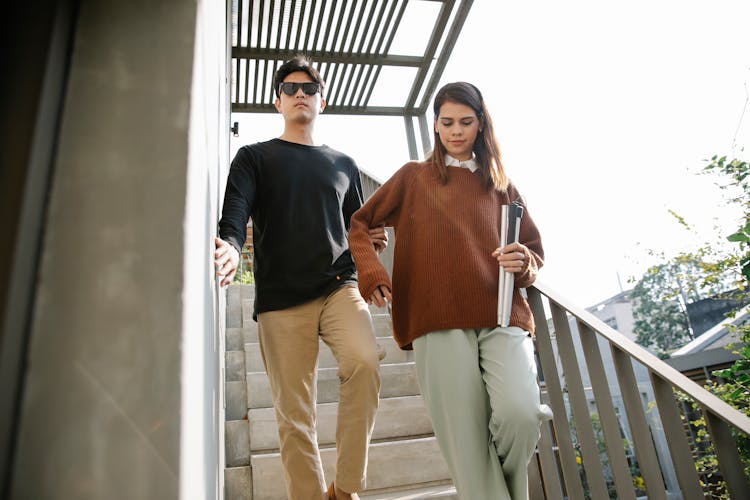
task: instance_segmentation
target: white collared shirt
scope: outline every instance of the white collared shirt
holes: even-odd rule
[[[475,172],[478,168],[475,160],[475,156],[473,153],[471,158],[467,160],[461,161],[447,154],[445,156],[445,165],[469,169],[471,172]]]

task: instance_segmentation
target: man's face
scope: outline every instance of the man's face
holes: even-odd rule
[[[288,95],[281,90],[280,97],[276,99],[275,104],[276,109],[284,116],[285,121],[303,124],[309,123],[314,121],[319,113],[325,108],[325,99],[323,99],[320,92],[310,95],[306,94],[303,88],[300,86],[296,90],[293,95]],[[286,76],[283,81],[285,83],[314,83],[308,74],[303,71],[297,71]]]

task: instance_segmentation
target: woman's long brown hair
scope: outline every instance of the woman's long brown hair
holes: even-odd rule
[[[476,161],[483,183],[488,190],[494,188],[502,192],[506,191],[508,184],[508,179],[505,174],[501,159],[500,150],[495,136],[491,117],[487,109],[481,93],[478,88],[468,82],[456,82],[447,84],[440,89],[436,95],[433,105],[435,119],[437,123],[441,106],[446,102],[451,102],[465,105],[469,107],[476,113],[479,123],[479,130],[472,149],[476,157]],[[434,148],[428,158],[435,166],[442,184],[448,181],[448,168],[445,164],[445,156],[447,152],[440,139],[435,125],[434,128]]]

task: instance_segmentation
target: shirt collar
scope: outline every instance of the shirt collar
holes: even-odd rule
[[[475,172],[478,168],[475,159],[475,155],[472,154],[472,158],[464,161],[460,161],[446,153],[445,158],[445,162],[446,166],[451,166],[465,168],[469,169],[471,172]]]

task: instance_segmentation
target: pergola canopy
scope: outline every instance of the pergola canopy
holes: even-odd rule
[[[469,0],[249,0],[234,0],[232,12],[232,111],[256,113],[275,112],[272,79],[277,67],[298,53],[307,55],[326,81],[327,114],[400,116],[407,117],[424,116],[450,54],[473,2]]]

